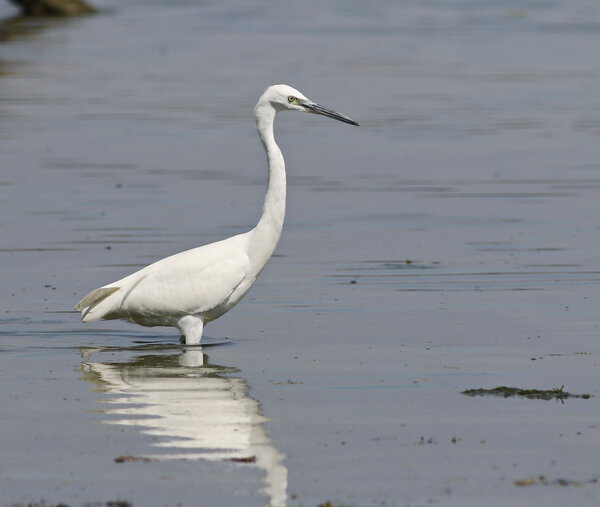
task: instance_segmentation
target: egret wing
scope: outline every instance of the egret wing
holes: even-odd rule
[[[203,314],[223,305],[240,286],[245,286],[250,268],[250,263],[247,253],[247,235],[239,235],[228,239],[176,254],[156,262],[122,279],[95,290],[84,298],[77,306],[83,313],[82,319],[86,322],[102,319],[125,319],[144,325],[167,325],[182,315],[191,314]]]
[[[138,276],[121,285],[122,297],[120,306],[129,316],[133,313],[155,317],[173,316],[185,314],[200,314],[210,311],[227,300],[244,279],[249,271],[250,264],[246,251],[234,238],[184,252],[162,260],[140,271]]]

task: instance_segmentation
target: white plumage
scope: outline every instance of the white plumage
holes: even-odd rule
[[[191,345],[200,343],[204,324],[219,317],[236,305],[251,287],[275,249],[281,233],[285,214],[286,182],[284,159],[273,135],[274,114],[284,110],[295,110],[324,115],[354,125],[359,125],[349,118],[310,101],[298,91],[286,85],[276,85],[267,88],[256,105],[255,112],[258,135],[266,151],[269,171],[268,185],[262,215],[256,227],[249,232],[173,255],[158,261],[126,277],[95,290],[83,298],[75,307],[82,312],[82,321],[121,319],[145,326],[173,326],[178,328],[185,343]]]

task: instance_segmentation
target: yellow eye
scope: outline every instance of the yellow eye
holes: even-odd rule
[[[296,97],[292,96],[288,96],[288,101],[291,103],[293,103],[297,101]]]

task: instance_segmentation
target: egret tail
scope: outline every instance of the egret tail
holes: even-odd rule
[[[119,290],[119,287],[102,287],[91,292],[82,299],[74,308],[82,312],[81,320],[84,322],[88,322],[97,320],[103,317],[104,312],[93,312],[91,311],[112,294]]]

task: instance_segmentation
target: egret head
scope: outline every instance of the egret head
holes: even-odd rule
[[[292,110],[306,112],[326,116],[349,124],[358,126],[359,124],[350,118],[333,110],[320,105],[310,100],[297,90],[287,85],[281,84],[271,86],[266,90],[260,99],[258,105],[265,102],[269,103],[276,111]]]

